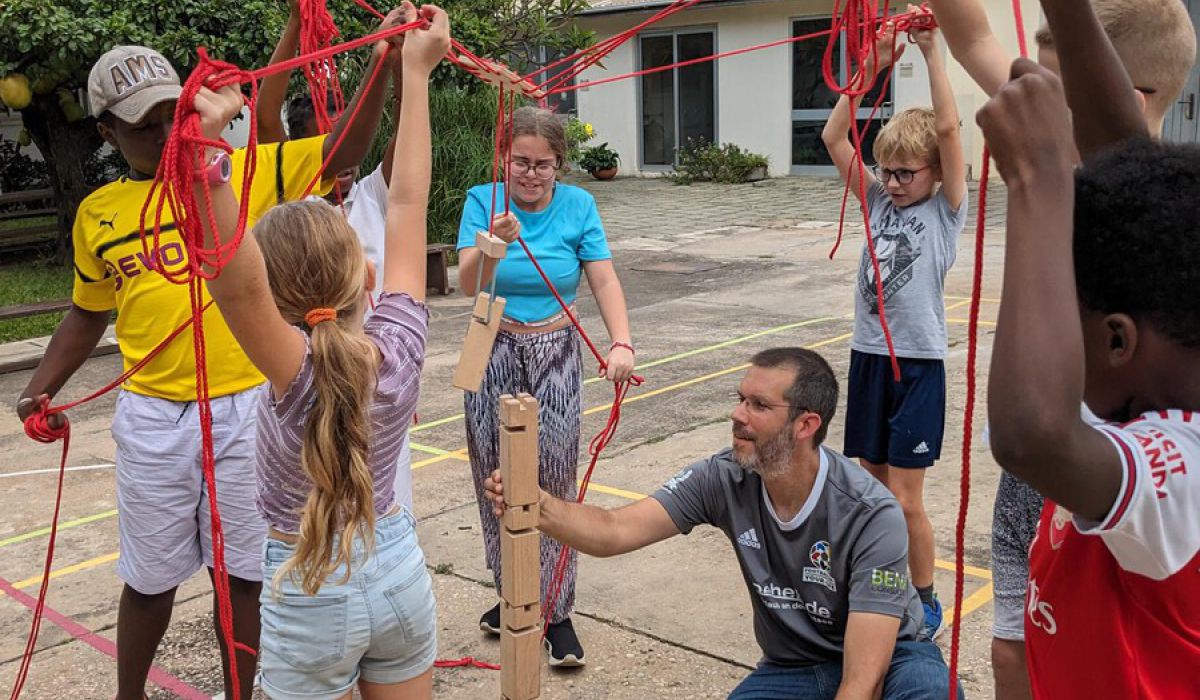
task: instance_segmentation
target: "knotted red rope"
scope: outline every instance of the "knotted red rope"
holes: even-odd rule
[[[328,133],[335,120],[329,116],[329,97],[334,99],[334,110],[339,117],[345,106],[336,63],[333,56],[327,56],[304,64],[303,71],[308,85],[318,129],[322,133]],[[300,0],[300,55],[309,56],[331,46],[340,33],[326,5],[326,0]]]

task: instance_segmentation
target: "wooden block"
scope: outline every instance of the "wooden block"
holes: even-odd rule
[[[491,324],[485,324],[491,297],[485,292],[481,292],[477,297],[472,317],[469,324],[459,361],[454,374],[453,384],[456,388],[477,393],[482,382],[499,328],[505,304],[504,297],[497,297],[492,310]]]
[[[476,235],[476,246],[484,256],[494,259],[502,259],[506,256],[508,243],[503,240],[484,231],[478,231]]]
[[[529,627],[538,626],[542,619],[540,604],[536,603],[530,605],[518,607],[511,606],[507,602],[501,601],[501,620],[502,628],[517,631]]]
[[[505,529],[515,532],[530,529],[536,529],[538,524],[539,506],[536,502],[531,504],[517,505],[508,505],[502,519],[502,523]]]
[[[505,629],[501,631],[501,695],[507,700],[532,700],[540,696],[541,649],[541,630],[537,626],[518,632]]]
[[[525,506],[538,503],[539,498],[538,459],[538,436],[536,431],[501,427],[499,444],[500,454],[500,469],[506,504],[510,506]]]
[[[513,428],[526,428],[533,431],[538,430],[538,404],[536,398],[527,393],[522,392],[515,397],[508,394],[502,395],[499,401],[500,419],[501,425]]]
[[[540,602],[540,532],[531,530],[515,533],[502,529],[499,534],[501,547],[501,598],[512,606],[524,606]]]

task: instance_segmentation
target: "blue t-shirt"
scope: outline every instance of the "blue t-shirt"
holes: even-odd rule
[[[547,208],[539,212],[527,212],[510,203],[510,209],[520,221],[522,237],[564,300],[569,304],[575,300],[584,262],[612,259],[593,195],[581,188],[559,183]],[[542,320],[555,315],[561,308],[518,242],[508,245],[507,254],[496,267],[496,294],[506,299],[505,317],[524,323]],[[489,230],[492,195],[492,184],[472,187],[468,192],[460,224],[457,248],[461,250],[475,245],[476,232]],[[497,214],[502,213],[506,193],[503,184],[497,187]]]

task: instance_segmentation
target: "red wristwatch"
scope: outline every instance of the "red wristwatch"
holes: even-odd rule
[[[209,185],[216,185],[225,184],[230,181],[232,173],[232,163],[228,154],[223,151],[217,151],[212,155],[204,169],[196,171],[196,181],[207,180]]]

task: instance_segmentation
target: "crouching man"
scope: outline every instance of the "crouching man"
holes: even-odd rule
[[[733,446],[684,469],[650,498],[613,510],[565,501],[541,492],[538,527],[543,533],[586,554],[604,557],[626,553],[707,524],[720,528],[731,540],[752,600],[756,638],[764,654],[759,666],[729,696],[736,700],[945,699],[948,695],[948,670],[938,648],[922,635],[923,608],[907,576],[907,531],[902,510],[888,489],[844,456],[821,446],[838,402],[838,384],[830,367],[817,353],[801,348],[778,348],[757,353],[741,382],[732,418]],[[498,470],[484,484],[499,516],[504,512],[503,486]]]

